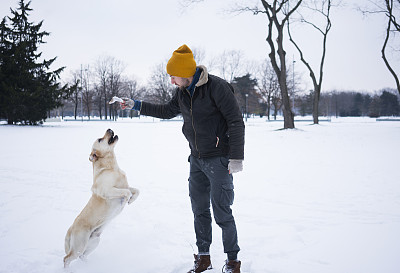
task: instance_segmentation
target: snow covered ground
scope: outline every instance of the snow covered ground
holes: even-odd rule
[[[192,265],[192,255],[195,242],[187,183],[188,173],[188,145],[182,134],[180,121],[162,121],[144,117],[133,120],[47,123],[39,127],[0,125],[0,273],[58,273],[73,272],[96,273],[177,273],[186,272]],[[243,272],[262,273],[400,273],[400,175],[399,171],[400,139],[400,122],[377,122],[373,119],[349,119],[339,118],[316,126],[306,122],[296,122],[297,130],[280,130],[282,122],[267,122],[263,119],[249,119],[246,128],[245,164],[243,172],[234,176],[235,190],[234,214],[237,222]],[[91,196],[92,166],[88,159],[92,143],[109,128],[113,129],[120,139],[116,147],[117,158],[120,166],[127,174],[130,185],[141,189],[141,195],[116,218],[104,232],[99,246],[86,262],[76,260],[67,271],[62,268],[65,232]],[[211,252],[214,269],[208,272],[220,272],[225,258],[222,248],[220,229],[215,224]]]

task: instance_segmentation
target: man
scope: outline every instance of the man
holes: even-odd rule
[[[165,119],[169,119],[181,114],[184,120],[182,131],[189,143],[191,154],[189,158],[190,166],[189,190],[194,218],[194,223],[198,253],[195,257],[194,267],[189,272],[202,272],[212,268],[209,250],[212,241],[210,200],[212,205],[215,221],[221,227],[224,250],[227,256],[223,272],[240,273],[241,262],[236,258],[239,251],[236,226],[231,207],[234,198],[232,173],[241,171],[244,157],[244,122],[231,85],[218,77],[209,74],[204,66],[197,66],[191,50],[187,45],[183,45],[173,52],[172,56],[168,62],[166,69],[171,78],[171,83],[178,87],[172,99],[166,104],[160,105],[137,101],[126,98],[121,105],[122,109],[129,108],[140,111],[140,114]]]

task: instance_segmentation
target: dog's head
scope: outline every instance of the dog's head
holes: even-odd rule
[[[110,129],[108,129],[103,137],[96,140],[93,145],[92,147],[92,151],[90,155],[89,160],[92,162],[96,162],[99,158],[104,157],[108,154],[113,152],[114,147],[115,145],[118,141],[118,136],[113,134],[115,133]]]

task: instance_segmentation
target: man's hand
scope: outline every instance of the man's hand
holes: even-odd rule
[[[121,102],[120,101],[121,108],[122,110],[127,109],[125,108],[132,109],[134,107],[135,101],[131,99],[124,97],[126,98],[121,98],[125,101]]]
[[[237,159],[230,159],[228,165],[228,169],[230,174],[236,173],[242,171],[243,169],[243,160]]]

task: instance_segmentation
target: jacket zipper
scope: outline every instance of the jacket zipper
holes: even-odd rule
[[[200,158],[201,157],[200,152],[197,145],[197,135],[196,130],[194,125],[193,112],[193,97],[187,89],[186,90],[189,95],[191,100],[190,111],[191,116],[192,126],[194,132],[195,142],[195,147],[198,153],[198,157]],[[196,87],[195,87],[193,92],[193,96],[196,89]]]

